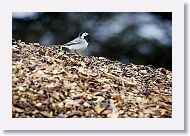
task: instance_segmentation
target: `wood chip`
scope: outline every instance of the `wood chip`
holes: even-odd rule
[[[104,57],[86,56],[80,56],[63,51],[59,46],[44,47],[38,43],[26,43],[19,40],[13,42],[12,51],[12,110],[12,118],[29,118],[55,118],[59,117],[66,118],[144,118],[172,118],[172,71],[162,68],[157,68],[149,66],[130,64],[123,64],[117,61],[112,61]]]

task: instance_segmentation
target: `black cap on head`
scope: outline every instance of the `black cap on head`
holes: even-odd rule
[[[81,32],[80,31],[79,36],[82,36],[83,33],[87,33],[88,34],[87,32]]]

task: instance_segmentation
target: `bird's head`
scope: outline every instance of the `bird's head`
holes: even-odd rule
[[[79,32],[79,37],[83,39],[85,39],[83,38],[89,34],[86,32],[81,32],[80,34]]]

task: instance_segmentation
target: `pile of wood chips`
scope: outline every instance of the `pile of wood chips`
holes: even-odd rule
[[[85,56],[80,56],[61,50],[58,46],[47,47],[43,46],[38,43],[27,43],[19,41],[12,41],[12,52],[12,117],[17,118],[99,118],[172,118],[172,72],[163,68],[156,68],[149,66],[130,64],[123,64],[117,61],[112,61],[103,57]]]

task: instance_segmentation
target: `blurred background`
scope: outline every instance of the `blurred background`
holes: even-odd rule
[[[147,65],[151,65],[155,67],[163,67],[172,70],[172,12],[88,12],[20,12],[12,12],[12,29],[13,39],[20,39],[25,42],[38,42],[45,46],[56,45],[64,44],[77,37],[79,33],[85,31],[89,33],[88,39],[89,43],[89,47],[85,50],[83,54],[87,56],[100,56],[108,58],[112,60],[117,60],[122,62],[126,64],[130,63]]]

